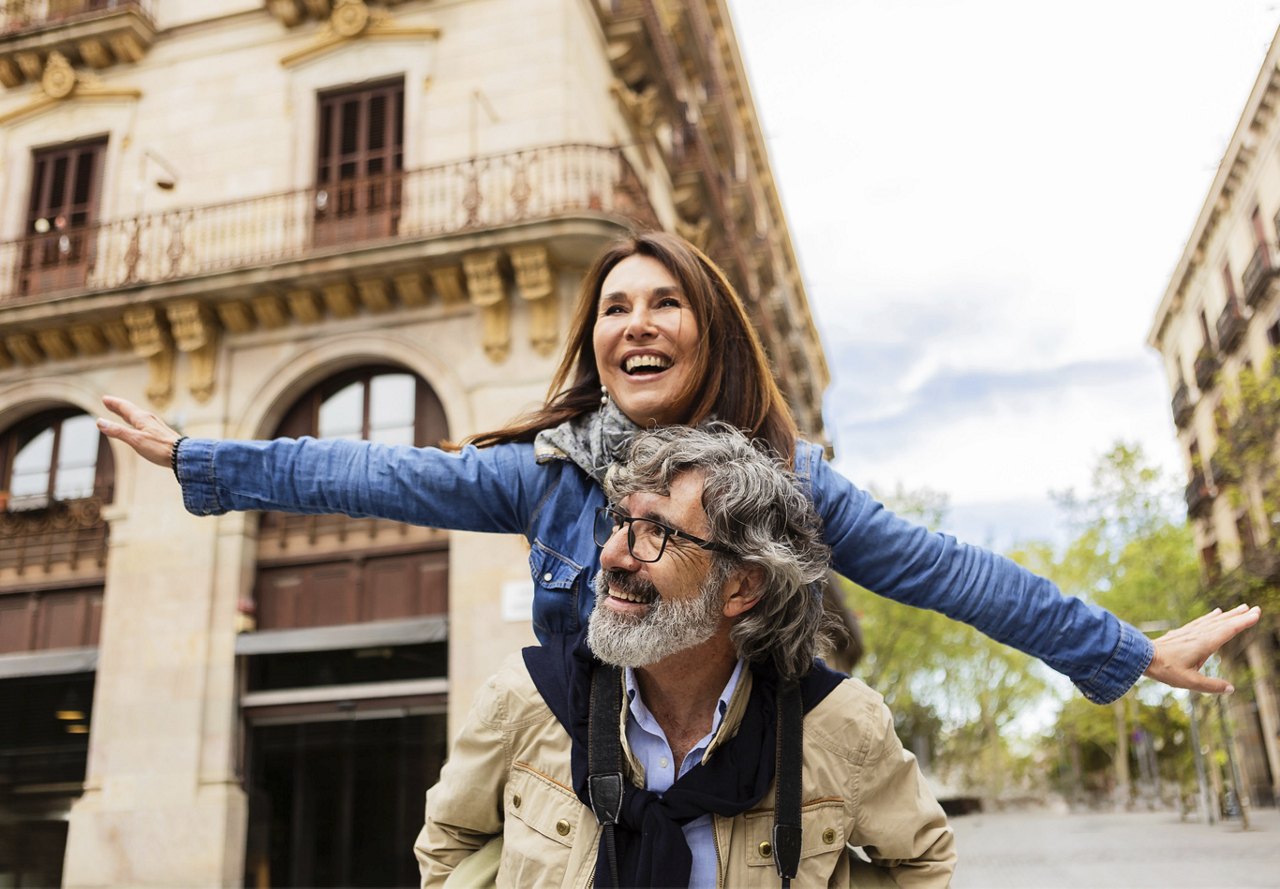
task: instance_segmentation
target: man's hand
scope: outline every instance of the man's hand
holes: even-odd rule
[[[1144,675],[1173,687],[1211,693],[1231,693],[1235,690],[1226,680],[1209,677],[1199,672],[1205,661],[1223,645],[1242,631],[1256,624],[1260,616],[1260,609],[1256,606],[1251,608],[1243,604],[1225,613],[1218,608],[1154,640],[1154,657]]]
[[[109,438],[121,441],[133,448],[138,454],[150,462],[163,467],[169,467],[174,442],[178,439],[179,434],[169,427],[153,412],[143,409],[125,399],[104,395],[103,402],[106,407],[125,421],[125,425],[101,418],[97,422],[98,429]]]

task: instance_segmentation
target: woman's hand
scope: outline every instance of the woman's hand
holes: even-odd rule
[[[103,396],[103,403],[112,412],[124,420],[124,425],[101,417],[97,421],[98,430],[107,437],[118,440],[130,446],[142,457],[156,465],[167,467],[171,465],[172,447],[180,436],[153,412],[141,408],[127,400],[112,396]]]
[[[1145,675],[1172,687],[1217,694],[1232,693],[1234,689],[1227,680],[1205,676],[1199,672],[1208,658],[1224,644],[1241,632],[1257,623],[1260,616],[1260,609],[1242,604],[1226,612],[1216,609],[1154,640],[1154,657]]]

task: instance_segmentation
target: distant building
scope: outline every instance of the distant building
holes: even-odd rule
[[[1255,454],[1241,464],[1229,442],[1245,422],[1272,424],[1276,416],[1241,416],[1241,372],[1268,377],[1280,339],[1280,181],[1280,41],[1274,41],[1153,322],[1148,342],[1163,356],[1172,395],[1172,413],[1187,470],[1186,502],[1200,555],[1203,581],[1217,605],[1236,605],[1237,596],[1261,590],[1274,601],[1280,582],[1276,556],[1280,551],[1280,514],[1270,502],[1277,485],[1273,449],[1264,461]],[[1240,691],[1228,701],[1240,749],[1243,778],[1254,803],[1274,803],[1280,795],[1280,718],[1277,714],[1277,671],[1280,667],[1280,614],[1271,608],[1243,643],[1229,645],[1222,656]]]
[[[507,653],[528,642],[529,551],[523,540],[410,528],[383,521],[245,514],[198,520],[184,513],[173,478],[98,437],[93,421],[103,392],[135,399],[190,435],[239,438],[311,434],[427,444],[493,428],[544,398],[582,271],[602,245],[633,226],[680,231],[722,263],[744,296],[804,432],[822,440],[821,395],[829,380],[724,0],[164,0],[10,0],[0,3],[0,564],[0,885],[381,885],[417,883],[410,845],[421,821],[423,796],[477,687]]]

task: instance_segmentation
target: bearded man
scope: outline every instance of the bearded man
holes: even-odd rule
[[[610,504],[597,510],[596,541],[603,547],[594,608],[585,635],[526,650],[506,664],[479,695],[436,786],[427,793],[426,822],[415,846],[424,886],[440,885],[484,856],[469,857],[484,846],[497,870],[483,877],[502,886],[662,886],[849,885],[858,847],[899,886],[947,886],[955,861],[952,832],[910,754],[902,748],[880,695],[814,660],[825,630],[820,587],[828,557],[811,502],[789,471],[733,430],[671,427],[640,434],[605,484]]]

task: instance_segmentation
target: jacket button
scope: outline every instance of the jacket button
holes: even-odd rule
[[[772,848],[769,842],[765,841],[760,843],[758,849],[760,856],[764,858],[768,858],[772,856]]]
[[[834,829],[829,828],[824,831],[822,838],[824,844],[831,844],[835,842],[835,833]]]
[[[553,577],[552,573],[548,572],[543,574],[543,581],[548,583],[552,581]]]
[[[556,831],[561,836],[566,836],[570,831],[570,825],[568,821],[564,819],[560,819],[556,824]]]
[[[521,806],[522,800],[521,795],[517,793],[513,795],[512,802],[513,807],[518,808]]]

